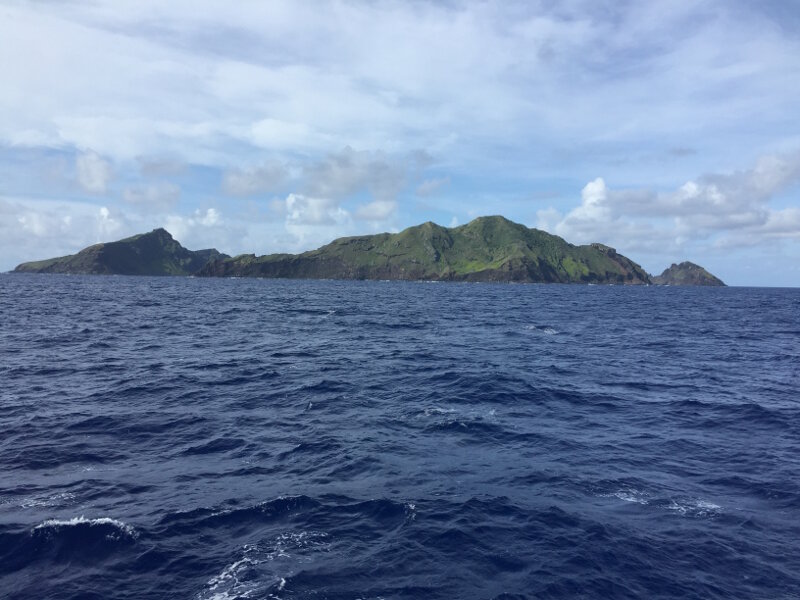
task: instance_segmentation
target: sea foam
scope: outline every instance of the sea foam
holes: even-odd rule
[[[90,519],[82,516],[66,520],[54,519],[47,520],[35,526],[33,531],[55,530],[68,527],[75,527],[82,526],[95,527],[100,526],[111,527],[126,537],[136,538],[139,535],[135,528],[121,521],[112,518],[104,517]]]

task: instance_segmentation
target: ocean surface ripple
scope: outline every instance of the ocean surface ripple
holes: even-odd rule
[[[12,599],[272,599],[771,598],[800,598],[800,289],[684,288],[1,275],[0,297],[0,597]]]

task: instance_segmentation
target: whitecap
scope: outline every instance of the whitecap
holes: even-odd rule
[[[704,517],[713,516],[721,512],[722,507],[711,502],[699,499],[689,499],[679,500],[671,499],[663,508],[673,511],[683,516],[694,517]]]
[[[207,584],[208,589],[198,595],[198,599],[211,600],[226,600],[236,598],[246,598],[258,591],[258,582],[244,581],[247,571],[260,563],[246,556],[245,557],[227,566],[216,576],[210,579]]]
[[[559,333],[559,331],[553,327],[549,326],[531,325],[525,325],[522,329],[530,331],[535,331],[541,333],[545,335],[555,335]]]
[[[286,532],[279,535],[275,538],[274,551],[266,553],[267,558],[271,560],[277,557],[290,557],[289,550],[296,551],[310,549],[328,551],[329,545],[327,539],[329,535],[323,532],[307,531],[301,531],[299,532]]]
[[[644,496],[643,494],[635,490],[631,491],[619,491],[614,493],[614,496],[621,500],[628,502],[636,503],[644,505],[648,504],[648,500]]]
[[[204,589],[196,595],[197,600],[227,600],[256,597],[277,598],[275,592],[283,592],[287,584],[287,579],[293,570],[294,563],[309,561],[312,557],[305,555],[309,552],[329,551],[328,533],[313,531],[290,531],[279,534],[270,541],[243,545],[240,558],[223,568],[221,572],[208,580]]]
[[[67,519],[69,520],[51,519],[47,520],[35,526],[33,531],[40,531],[50,529],[57,529],[65,527],[73,527],[82,525],[95,526],[111,526],[123,535],[135,538],[138,534],[135,528],[121,521],[112,518],[104,517],[89,519],[83,516]]]
[[[668,510],[687,517],[706,517],[716,515],[722,510],[720,506],[711,502],[699,499],[676,499],[672,498],[668,500],[653,498],[648,492],[630,488],[621,488],[615,491],[608,493],[599,494],[600,497],[613,497],[626,502],[644,505],[650,505],[656,508]]]
[[[624,488],[610,493],[600,494],[600,497],[614,497],[622,501],[644,505],[647,505],[649,502],[647,493],[633,488]]]

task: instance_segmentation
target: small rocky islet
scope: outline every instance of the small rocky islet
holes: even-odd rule
[[[702,267],[689,261],[685,261],[678,264],[674,263],[668,268],[663,271],[661,275],[651,277],[653,283],[657,285],[684,286],[726,286],[721,280]]]
[[[484,282],[625,284],[630,285],[726,285],[700,266],[687,262],[673,265],[658,276],[650,276],[640,265],[604,244],[574,245],[557,236],[513,222],[501,216],[478,217],[463,226],[447,228],[428,222],[398,232],[339,238],[320,248],[299,254],[243,255],[231,257],[214,249],[192,251],[185,248],[162,228],[114,242],[95,244],[73,255],[19,264],[13,272],[24,273],[108,274],[161,276],[168,275],[193,275],[203,277],[246,277],[312,279],[407,280]]]

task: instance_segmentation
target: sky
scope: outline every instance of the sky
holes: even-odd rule
[[[229,255],[310,250],[341,236],[398,230],[430,220],[450,228],[493,213],[556,234],[573,243],[605,242],[656,275],[672,263],[691,259],[732,285],[800,286],[800,7],[795,0],[648,0],[532,0],[523,2],[313,1],[102,0],[0,1],[0,272],[26,261],[73,253],[88,245],[164,227],[188,249],[215,247]]]

